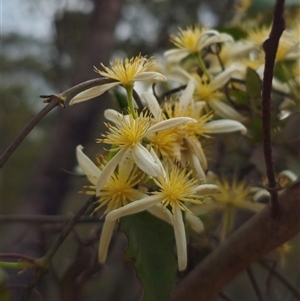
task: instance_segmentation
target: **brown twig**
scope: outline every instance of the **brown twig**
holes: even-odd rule
[[[46,254],[46,255],[41,258],[36,260],[39,263],[35,273],[26,289],[22,298],[22,301],[28,301],[30,297],[31,293],[37,282],[41,279],[43,275],[47,273],[49,269],[50,262],[52,258],[65,239],[72,230],[74,226],[85,212],[88,208],[95,200],[95,196],[92,196],[79,210],[74,216],[67,224],[57,239],[52,245]]]
[[[133,89],[133,95],[134,99],[136,102],[139,109],[139,110],[143,110],[143,106],[144,107],[142,103],[141,99],[139,95],[135,89]]]
[[[4,152],[0,159],[0,168],[2,168],[5,163],[25,138],[38,123],[39,121],[53,109],[61,103],[60,99],[54,96],[53,96],[49,102],[49,104],[42,109],[24,128]]]
[[[273,217],[278,217],[280,214],[280,210],[278,202],[278,191],[280,187],[277,182],[275,176],[272,156],[271,133],[271,128],[270,124],[271,116],[271,98],[273,74],[274,65],[280,37],[285,28],[285,21],[283,17],[284,7],[284,0],[276,0],[273,17],[273,22],[269,38],[263,43],[263,47],[265,54],[265,65],[262,89],[262,117],[263,139],[264,158],[265,158],[266,173],[268,180],[267,190],[268,190],[271,196],[271,200]]]
[[[279,198],[279,203],[281,207],[282,213],[278,219],[274,219],[272,215],[272,209],[269,204],[260,212],[256,214],[231,235],[217,248],[213,251],[186,276],[174,289],[171,300],[176,301],[186,300],[193,301],[213,301],[217,294],[241,272],[247,268],[254,262],[261,259],[270,252],[292,238],[295,235],[300,232],[300,218],[299,220],[300,209],[299,205],[300,199],[300,181],[297,181],[294,185],[284,191]]]
[[[32,257],[26,255],[13,253],[0,253],[0,258],[4,258],[17,259],[30,262],[31,263],[34,265],[36,265],[36,259]]]
[[[256,294],[258,300],[260,301],[264,301],[266,299],[263,296],[261,289],[258,284],[254,274],[250,266],[246,271],[247,271],[248,276],[250,280]]]
[[[176,93],[182,91],[180,90],[184,90],[186,87],[186,85],[182,85],[178,87],[164,92],[160,95],[158,97],[159,100],[161,100],[168,96]]]
[[[291,284],[289,280],[274,267],[273,266],[271,267],[266,261],[262,260],[261,260],[257,262],[266,269],[270,271],[272,274],[273,275],[277,277],[281,282],[283,284],[293,293],[298,300],[300,300],[300,293],[299,289],[298,289]]]
[[[42,215],[0,215],[0,223],[30,223],[37,224],[42,223],[46,224],[59,223],[64,223],[69,222],[72,218],[73,217],[64,216]],[[102,222],[99,218],[93,217],[81,217],[77,222],[77,224],[82,223],[97,223]]]

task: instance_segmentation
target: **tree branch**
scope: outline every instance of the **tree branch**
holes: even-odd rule
[[[228,239],[196,266],[194,270],[173,289],[171,301],[187,300],[192,301],[210,301],[214,299],[222,289],[234,279],[237,275],[248,267],[252,263],[260,259],[264,256],[290,239],[295,235],[300,232],[300,220],[299,216],[300,210],[300,179],[294,185],[282,193],[279,198],[279,203],[282,213],[277,219],[273,219],[272,209],[269,204],[259,213],[255,215],[235,232]]]
[[[54,96],[49,99],[49,100],[49,101],[48,105],[43,108],[23,129],[19,134],[9,146],[0,158],[0,168],[2,168],[5,163],[21,143],[42,118],[46,116],[49,112],[61,103],[60,99]]]
[[[283,17],[284,7],[284,0],[277,0],[275,4],[274,11],[273,22],[269,38],[263,43],[263,47],[265,54],[265,65],[262,88],[262,116],[263,138],[263,145],[267,179],[268,181],[267,189],[271,196],[271,200],[273,216],[276,217],[281,213],[278,203],[278,191],[280,187],[277,182],[275,176],[272,156],[271,133],[270,118],[271,120],[271,95],[272,89],[273,71],[280,37],[285,28],[285,22]]]

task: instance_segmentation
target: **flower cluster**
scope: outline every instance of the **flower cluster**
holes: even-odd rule
[[[247,95],[248,69],[250,68],[261,78],[264,65],[261,53],[263,40],[267,38],[269,28],[252,28],[245,39],[235,40],[232,35],[196,25],[185,29],[179,29],[179,33],[171,35],[171,41],[176,48],[165,51],[165,66],[156,66],[154,58],[139,56],[126,60],[117,59],[110,63],[110,68],[101,64],[103,70],[95,69],[95,71],[113,82],[90,88],[76,95],[71,101],[71,105],[93,98],[117,86],[123,87],[125,91],[124,97],[128,103],[127,111],[119,112],[110,108],[104,112],[107,130],[96,142],[106,145],[107,157],[100,163],[96,164],[83,153],[83,146],[78,146],[76,151],[78,162],[91,184],[89,192],[97,195],[99,206],[95,209],[105,208],[103,215],[105,219],[99,246],[99,262],[104,263],[107,257],[109,245],[116,223],[125,216],[145,210],[173,226],[174,230],[179,270],[184,270],[187,265],[187,246],[186,225],[200,233],[205,226],[198,216],[210,214],[214,211],[220,211],[224,214],[220,222],[219,238],[222,242],[233,229],[233,210],[240,208],[256,212],[260,211],[266,205],[256,201],[257,190],[253,190],[246,179],[237,179],[231,175],[212,175],[207,173],[210,168],[211,150],[208,145],[212,143],[217,135],[233,136],[242,141],[253,139],[254,134],[249,113],[253,113],[253,105]],[[281,42],[276,61],[291,60],[299,63],[299,39],[296,35],[296,31],[293,27],[288,29]],[[134,89],[135,82],[153,82],[159,88],[160,96],[146,88],[139,96]],[[285,97],[293,94],[294,85],[274,79],[274,89],[284,92]],[[166,70],[164,73],[153,70]]]

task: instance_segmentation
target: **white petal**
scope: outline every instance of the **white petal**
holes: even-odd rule
[[[137,75],[133,78],[133,81],[142,81],[155,80],[166,81],[166,80],[165,76],[158,72],[148,71],[150,72],[143,72]]]
[[[206,133],[228,133],[237,131],[241,131],[242,134],[244,134],[248,131],[247,130],[244,125],[237,121],[233,120],[227,120],[223,119],[225,120],[218,120],[212,121],[207,123],[202,126],[202,130]]]
[[[186,222],[190,225],[191,229],[195,231],[197,233],[201,233],[204,229],[204,225],[200,218],[194,215],[189,213],[190,212],[186,212],[185,214],[185,218]]]
[[[156,153],[152,147],[150,149],[150,153],[152,156],[155,162],[159,167],[164,177],[166,176],[166,173],[162,164]]]
[[[116,167],[120,161],[121,159],[126,153],[128,149],[126,148],[122,148],[122,149],[118,151],[116,155],[110,160],[102,171],[102,172],[99,178],[98,179],[96,187],[96,193],[98,194],[103,187],[106,183],[107,181],[113,173]]]
[[[200,161],[198,157],[193,153],[189,154],[190,163],[193,169],[196,174],[196,178],[203,182],[206,182],[206,177],[202,167],[200,163]]]
[[[215,211],[224,208],[224,205],[219,203],[213,202],[211,203],[205,204],[201,204],[193,206],[190,207],[190,210],[196,215],[202,215],[206,214],[211,211]]]
[[[160,166],[156,163],[154,159],[147,149],[139,143],[138,142],[135,146],[131,147],[131,153],[134,160],[137,165],[141,170],[150,175],[154,177],[158,177],[161,173],[161,171]]]
[[[153,195],[143,198],[143,199],[132,202],[120,208],[113,210],[107,214],[106,219],[107,220],[116,220],[124,216],[131,215],[145,210],[152,206],[153,206],[161,201],[161,197],[157,195]]]
[[[106,84],[99,86],[94,87],[86,90],[78,94],[70,101],[69,105],[71,105],[85,101],[96,97],[104,93],[108,90],[120,84],[120,82],[114,82],[112,83]]]
[[[237,71],[238,70],[237,65],[230,65],[232,66],[226,69],[215,77],[212,80],[210,84],[211,89],[216,90],[223,87],[230,79],[231,78],[231,74]]]
[[[186,268],[187,264],[187,255],[186,236],[185,231],[182,214],[181,209],[177,206],[176,205],[173,209],[174,213],[174,232],[177,251],[178,263],[179,270],[182,271]]]
[[[263,198],[268,198],[270,197],[270,193],[266,190],[261,188],[253,195],[253,199],[255,202],[258,201],[260,198],[265,197]]]
[[[233,42],[233,38],[230,35],[226,34],[220,34],[213,36],[205,40],[200,46],[202,49],[210,45],[218,43],[229,42]]]
[[[204,184],[197,186],[193,191],[193,193],[202,194],[200,195],[211,194],[215,194],[220,193],[220,190],[218,186],[211,184]]]
[[[144,92],[143,94],[142,92],[142,97],[145,101],[146,102],[149,109],[153,115],[156,121],[158,121],[162,120],[162,111],[157,100],[153,94],[149,92]]]
[[[220,117],[232,119],[240,121],[244,121],[246,119],[234,109],[226,104],[219,100],[215,99],[216,100],[211,100],[209,104],[212,109],[216,112],[216,114],[220,116]]]
[[[186,142],[190,151],[194,153],[198,158],[200,162],[201,166],[204,171],[207,170],[207,161],[204,153],[200,142],[197,140],[190,137],[187,137],[186,140]]]
[[[121,124],[120,121],[124,116],[120,113],[117,111],[113,109],[108,109],[104,111],[104,117],[110,121],[114,122],[114,123],[119,125]]]
[[[89,180],[92,184],[96,185],[97,181],[97,180],[101,174],[101,172],[99,168],[82,152],[83,147],[80,145],[78,145],[76,149],[76,152],[77,160],[84,173],[85,173]]]
[[[179,99],[180,108],[183,113],[192,102],[194,90],[195,90],[195,86],[193,80],[190,80],[188,83],[187,87],[184,90]]]
[[[112,220],[114,221],[108,220],[106,219],[103,225],[102,231],[99,244],[98,257],[98,259],[100,263],[105,263],[107,256],[108,250],[110,243],[112,235],[116,221]]]
[[[168,63],[178,62],[182,60],[184,58],[190,54],[190,52],[188,50],[184,49],[170,49],[164,53],[164,55],[167,59]]]
[[[172,225],[173,225],[173,216],[169,210],[163,207],[164,206],[160,203],[155,205],[154,205],[148,208],[147,211],[151,213],[153,215],[160,219],[161,219],[166,222]]]
[[[196,120],[192,118],[188,117],[175,117],[177,118],[173,118],[159,122],[152,126],[148,129],[147,134],[149,134],[155,132],[172,128],[180,125],[187,122],[191,122],[196,123]]]
[[[285,177],[287,178],[292,182],[296,181],[297,177],[297,175],[293,172],[289,170],[285,170],[281,172],[277,175],[280,177]]]
[[[245,202],[236,203],[235,206],[239,208],[245,209],[251,211],[258,212],[262,210],[266,205],[262,203],[255,202],[243,201]]]
[[[171,73],[167,75],[168,80],[178,82],[183,84],[187,84],[191,78],[196,84],[196,80],[187,72],[182,68],[178,66],[177,66],[173,68],[172,67]]]

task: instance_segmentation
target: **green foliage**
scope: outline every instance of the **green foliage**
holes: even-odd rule
[[[6,273],[3,269],[0,268],[0,300],[3,301],[10,301],[11,299],[11,294],[8,287],[7,288],[7,283],[8,277]]]
[[[143,212],[135,215],[122,218],[120,229],[125,232],[129,239],[128,247],[125,253],[125,258],[133,263],[137,271],[137,275],[143,284],[144,290],[144,294],[143,301],[147,301],[168,300],[171,287],[176,275],[176,269],[177,267],[174,255],[174,239],[173,228],[169,225],[153,216],[147,212]]]
[[[247,95],[251,98],[259,98],[261,95],[262,83],[260,79],[258,73],[257,75],[256,71],[248,67],[246,73],[246,89]]]

